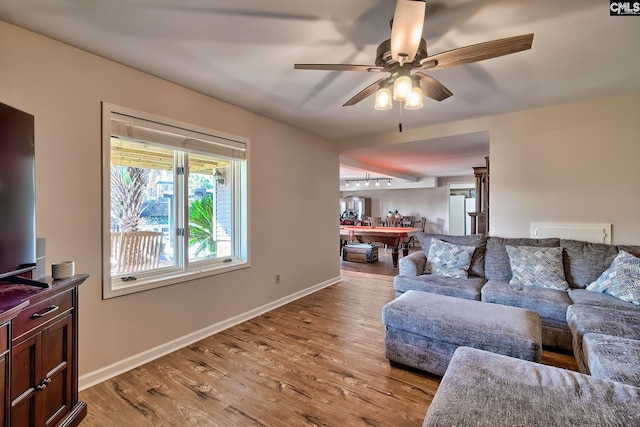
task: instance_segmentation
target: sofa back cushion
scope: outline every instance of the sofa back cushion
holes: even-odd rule
[[[566,239],[562,239],[559,244],[564,250],[564,266],[566,278],[571,288],[576,289],[582,289],[598,279],[603,272],[608,269],[618,253],[618,248],[612,245],[586,242]]]
[[[529,238],[505,238],[489,236],[486,243],[485,262],[485,277],[489,280],[496,280],[505,282],[509,282],[512,277],[510,262],[506,249],[506,245],[515,246],[555,247],[559,246],[560,238],[554,238],[537,239]]]
[[[640,257],[640,246],[634,245],[618,245],[617,247],[618,251],[623,250],[636,257]]]
[[[433,238],[454,244],[465,246],[472,246],[476,248],[473,255],[468,271],[469,276],[480,277],[485,277],[485,271],[484,267],[485,261],[485,256],[486,236],[477,234],[475,235],[454,236],[439,234],[429,234],[422,232],[418,232],[416,236],[425,254],[428,254],[431,244]]]

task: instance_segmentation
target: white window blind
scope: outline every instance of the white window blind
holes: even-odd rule
[[[226,158],[244,160],[246,159],[246,146],[244,142],[164,124],[122,114],[112,112],[111,119],[111,131],[112,135],[121,137],[141,142],[154,142],[158,144],[171,146],[185,151],[208,154],[212,154]]]

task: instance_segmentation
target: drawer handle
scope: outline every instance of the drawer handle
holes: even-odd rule
[[[40,384],[36,386],[37,391],[41,391],[46,388],[46,387],[50,382],[51,384],[51,379],[49,378],[45,378]]]
[[[43,311],[45,312],[39,313],[37,312],[31,315],[32,320],[33,319],[36,319],[44,317],[58,310],[60,306],[54,305]]]

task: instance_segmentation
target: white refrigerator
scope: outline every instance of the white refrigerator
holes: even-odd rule
[[[471,219],[468,213],[475,210],[475,198],[468,198],[463,195],[450,195],[449,216],[449,235],[465,235],[470,234],[471,226]]]

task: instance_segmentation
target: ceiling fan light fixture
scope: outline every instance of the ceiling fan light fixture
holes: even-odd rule
[[[405,98],[404,108],[408,110],[412,110],[419,109],[423,107],[423,94],[422,90],[420,86],[414,86],[410,94]]]
[[[410,95],[412,90],[412,82],[411,78],[407,75],[402,75],[397,77],[394,83],[393,100],[398,101],[405,101],[406,97]]]
[[[382,87],[376,91],[374,108],[377,110],[388,110],[393,107],[392,96],[391,90],[387,87]]]

